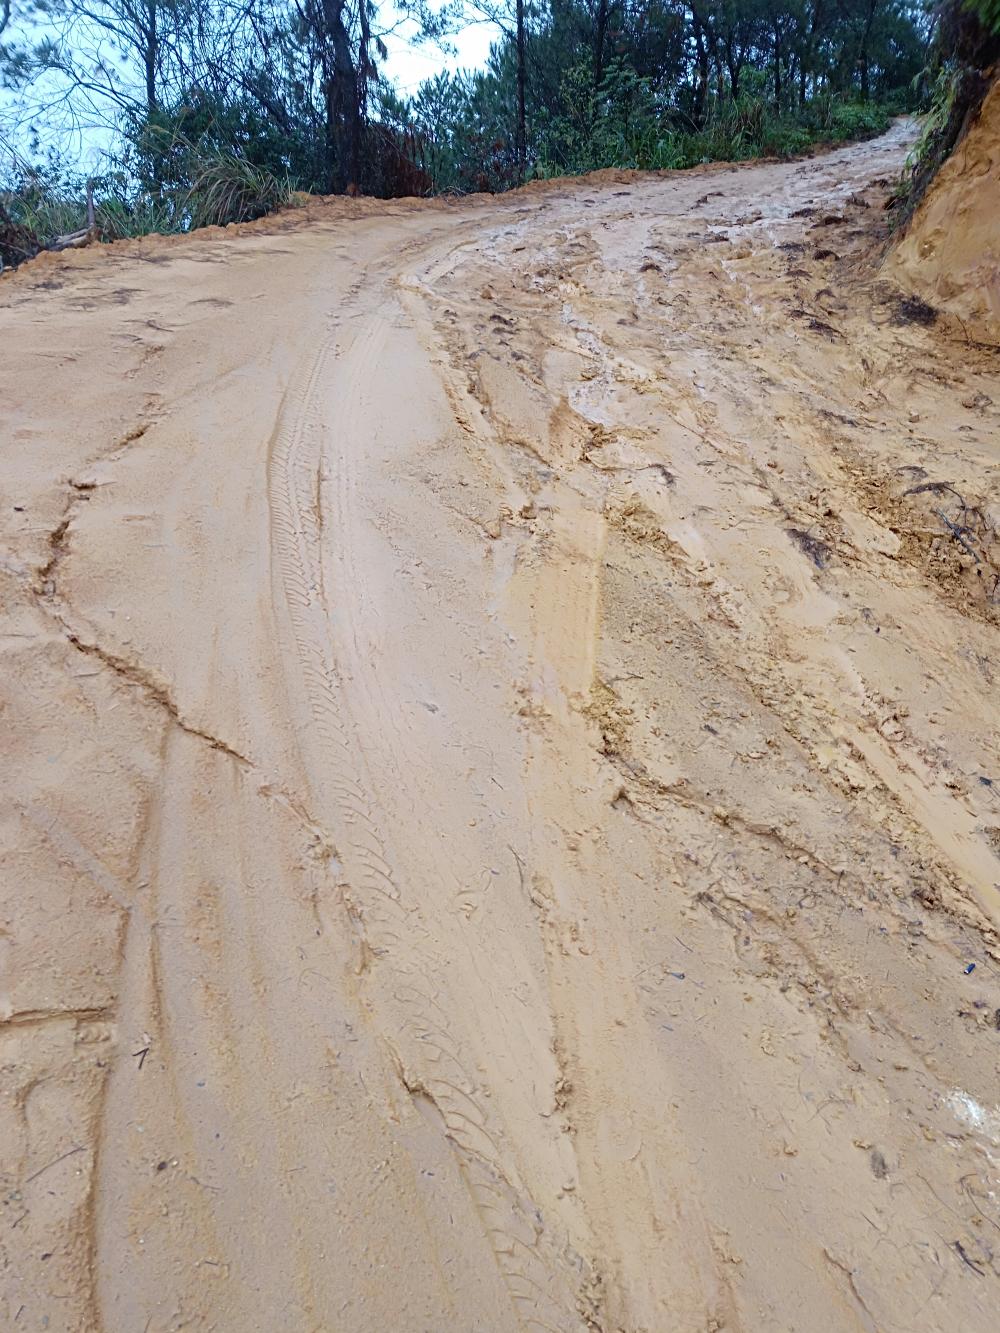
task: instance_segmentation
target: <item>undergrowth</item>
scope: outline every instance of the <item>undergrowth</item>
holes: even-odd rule
[[[256,219],[292,202],[296,183],[223,148],[202,146],[176,136],[160,160],[170,164],[159,180],[126,170],[113,171],[90,181],[94,208],[94,231],[98,239],[111,241],[154,233],[166,234]],[[41,166],[29,164],[0,145],[0,267],[11,267],[58,243],[60,239],[88,229],[87,181],[77,173],[65,171],[56,160]]]
[[[808,150],[812,145],[873,137],[888,129],[893,110],[883,106],[816,98],[798,115],[777,115],[761,98],[748,97],[722,105],[710,113],[704,125],[696,128],[681,117],[659,116],[638,104],[630,115],[577,112],[551,124],[546,139],[546,152],[535,169],[539,176],[576,174],[603,167],[634,169],[681,169],[712,161],[739,161],[763,157],[791,157]]]
[[[905,227],[936,175],[972,123],[1000,69],[1000,0],[942,0],[936,13],[936,35],[929,62],[921,77],[929,84],[929,107],[923,119],[920,136],[910,155],[893,201],[894,226]]]
[[[543,146],[533,174],[540,177],[582,173],[600,167],[650,169],[683,168],[710,161],[793,156],[820,142],[837,142],[874,136],[887,129],[892,111],[884,106],[816,97],[797,115],[777,116],[761,97],[750,96],[717,105],[698,129],[681,117],[659,114],[643,81],[633,79],[628,88],[614,87],[612,96],[580,98],[573,87],[565,88],[565,115],[551,119],[539,137]],[[196,140],[148,123],[131,141],[131,155],[106,174],[92,180],[95,237],[108,241],[154,233],[179,233],[196,228],[254,220],[293,202],[297,184],[288,176],[208,140]],[[0,144],[0,267],[12,267],[88,227],[87,181],[56,162],[31,166]]]

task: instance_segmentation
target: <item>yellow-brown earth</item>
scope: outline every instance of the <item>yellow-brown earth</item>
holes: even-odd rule
[[[545,1330],[990,1333],[999,1309],[1000,777],[997,524],[1000,363],[946,313],[934,319],[881,272],[885,198],[913,134],[902,122],[882,140],[815,159],[656,177],[611,173],[487,200],[419,205],[317,204],[252,229],[130,244],[35,262],[0,284],[4,465],[0,492],[4,899],[0,915],[0,1327],[89,1333]]]

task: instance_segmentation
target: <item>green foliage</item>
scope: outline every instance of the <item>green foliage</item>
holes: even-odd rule
[[[671,0],[523,0],[523,40],[518,43],[515,0],[467,0],[473,10],[492,19],[499,34],[484,70],[435,77],[404,99],[379,77],[384,41],[403,13],[421,31],[440,36],[462,20],[462,0],[431,11],[427,0],[397,0],[381,22],[376,0],[72,0],[16,0],[17,24],[0,41],[0,79],[26,101],[18,142],[29,143],[48,126],[78,131],[98,126],[111,143],[95,193],[98,231],[109,238],[149,229],[173,231],[257,217],[287,201],[295,183],[312,192],[347,191],[387,196],[508,189],[526,175],[575,174],[602,167],[677,168],[708,161],[792,156],[821,141],[838,142],[881,132],[891,113],[913,109],[918,98],[910,86],[926,62],[926,21],[912,0],[700,0],[696,7]],[[83,182],[39,170],[4,179],[10,234],[37,242],[83,225]],[[1000,0],[968,0],[986,12]]]
[[[989,33],[995,36],[1000,35],[1000,0],[966,0],[966,8],[976,16],[984,29]]]
[[[308,136],[283,133],[277,123],[247,98],[232,99],[197,88],[182,93],[171,106],[148,113],[131,113],[123,117],[118,164],[144,188],[158,192],[164,189],[182,190],[203,172],[204,166],[220,157],[232,159],[231,170],[239,175],[251,166],[275,179],[308,177],[314,168]]]
[[[633,69],[618,60],[609,68],[598,89],[594,87],[593,64],[588,57],[564,72],[553,109],[540,108],[533,122],[534,175],[542,178],[582,173],[607,167],[627,169],[663,169],[684,168],[710,161],[741,161],[756,157],[787,157],[806,151],[812,144],[870,137],[885,131],[891,119],[884,107],[827,97],[815,99],[800,111],[776,113],[766,98],[753,92],[736,99],[713,100],[700,127],[693,125],[689,116],[656,90],[653,79],[639,77]],[[450,86],[434,107],[439,126],[444,112],[452,111],[454,132],[444,140],[468,155],[468,141],[461,129],[468,110],[462,103],[462,87]],[[439,156],[452,184],[460,177],[439,143]],[[492,188],[503,188],[504,180],[494,171]]]
[[[27,164],[11,151],[0,151],[0,267],[11,267],[34,255],[57,236],[77,231],[86,226],[86,202],[84,182],[75,178],[56,157],[35,166]]]
[[[174,233],[210,225],[223,225],[255,219],[289,204],[296,185],[288,176],[271,173],[229,149],[206,143],[196,143],[174,135],[159,160],[170,167],[157,185],[137,180],[136,174],[119,168],[91,181],[95,228],[99,238],[108,241],[153,233]],[[88,228],[87,182],[57,161],[30,166],[9,153],[4,171],[0,166],[0,256],[7,267],[23,261],[59,238]]]
[[[937,11],[937,26],[928,64],[918,79],[928,88],[920,137],[911,153],[894,201],[894,221],[897,226],[906,225],[939,169],[955,148],[987,94],[1000,54],[1000,0],[943,0]]]
[[[805,123],[820,141],[838,142],[870,138],[885,132],[890,124],[892,112],[886,106],[852,101],[830,101],[826,103],[813,103],[805,119]]]
[[[840,142],[884,132],[892,115],[915,109],[917,100],[911,81],[923,66],[925,37],[918,11],[902,0],[843,0],[831,7],[814,0],[702,0],[695,8],[672,5],[668,0],[550,0],[532,9],[526,110],[529,174],[546,177],[607,167],[648,168],[683,167],[706,161],[794,155],[819,142]],[[518,182],[515,159],[515,51],[513,37],[507,34],[495,48],[487,71],[429,81],[402,110],[427,150],[422,161],[436,190],[505,189]]]
[[[296,187],[288,177],[280,177],[228,149],[214,148],[210,149],[194,149],[190,167],[190,182],[185,193],[178,199],[178,212],[183,219],[185,227],[220,225],[257,219],[287,204]]]

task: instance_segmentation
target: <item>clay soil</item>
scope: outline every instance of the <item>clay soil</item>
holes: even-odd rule
[[[471,1333],[854,1333],[993,1333],[1000,1304],[1000,730],[999,362],[995,351],[887,275],[884,203],[914,134],[903,122],[882,139],[809,160],[658,176],[606,173],[488,200],[388,205],[318,203],[255,227],[42,258],[0,282],[3,471],[0,480],[0,849],[0,1328],[84,1333]]]

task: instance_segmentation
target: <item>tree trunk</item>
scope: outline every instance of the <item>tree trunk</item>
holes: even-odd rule
[[[781,115],[782,105],[781,54],[780,30],[776,24],[773,31],[774,41],[774,73],[775,111],[777,115]]]
[[[821,28],[824,21],[823,0],[814,0],[811,11],[807,40],[801,58],[800,81],[800,104],[804,107],[806,103],[807,89],[807,82],[810,74],[814,75],[813,64]],[[813,77],[813,91],[815,94],[815,77]]]
[[[606,37],[609,20],[609,0],[599,0],[596,22],[595,43],[594,82],[595,92],[603,83]]]
[[[708,30],[710,54],[715,73],[716,97],[718,104],[724,100],[724,68],[719,39],[710,27]]]
[[[515,148],[518,183],[523,183],[526,169],[526,122],[525,99],[526,71],[526,39],[524,9],[524,0],[516,0],[516,49],[517,71],[517,115]]]
[[[352,179],[356,187],[360,189],[362,166],[361,161],[362,139],[367,117],[367,95],[369,79],[374,76],[374,69],[370,54],[371,42],[371,34],[367,0],[359,0],[360,39],[358,53],[356,80],[355,115],[352,134]]]
[[[730,94],[733,101],[738,100],[739,94],[742,63],[736,56],[734,46],[731,41],[726,41],[725,46],[725,58],[730,80]]]
[[[323,57],[323,76],[325,84],[325,164],[329,191],[341,194],[358,184],[354,176],[359,167],[361,122],[361,110],[359,92],[359,73],[354,63],[349,35],[344,20],[344,0],[325,0],[322,7],[323,35],[328,46]]]
[[[146,0],[146,22],[144,34],[145,39],[143,54],[147,115],[152,116],[158,109],[157,87],[156,82],[158,49],[157,0]]]
[[[709,75],[709,56],[703,28],[700,19],[694,14],[694,29],[697,63],[697,79],[693,109],[693,119],[697,128],[701,128],[704,124],[707,106]]]
[[[877,6],[877,0],[869,0],[867,18],[861,39],[858,63],[860,71],[860,87],[861,97],[864,102],[868,102],[870,94],[870,79],[868,46]]]

